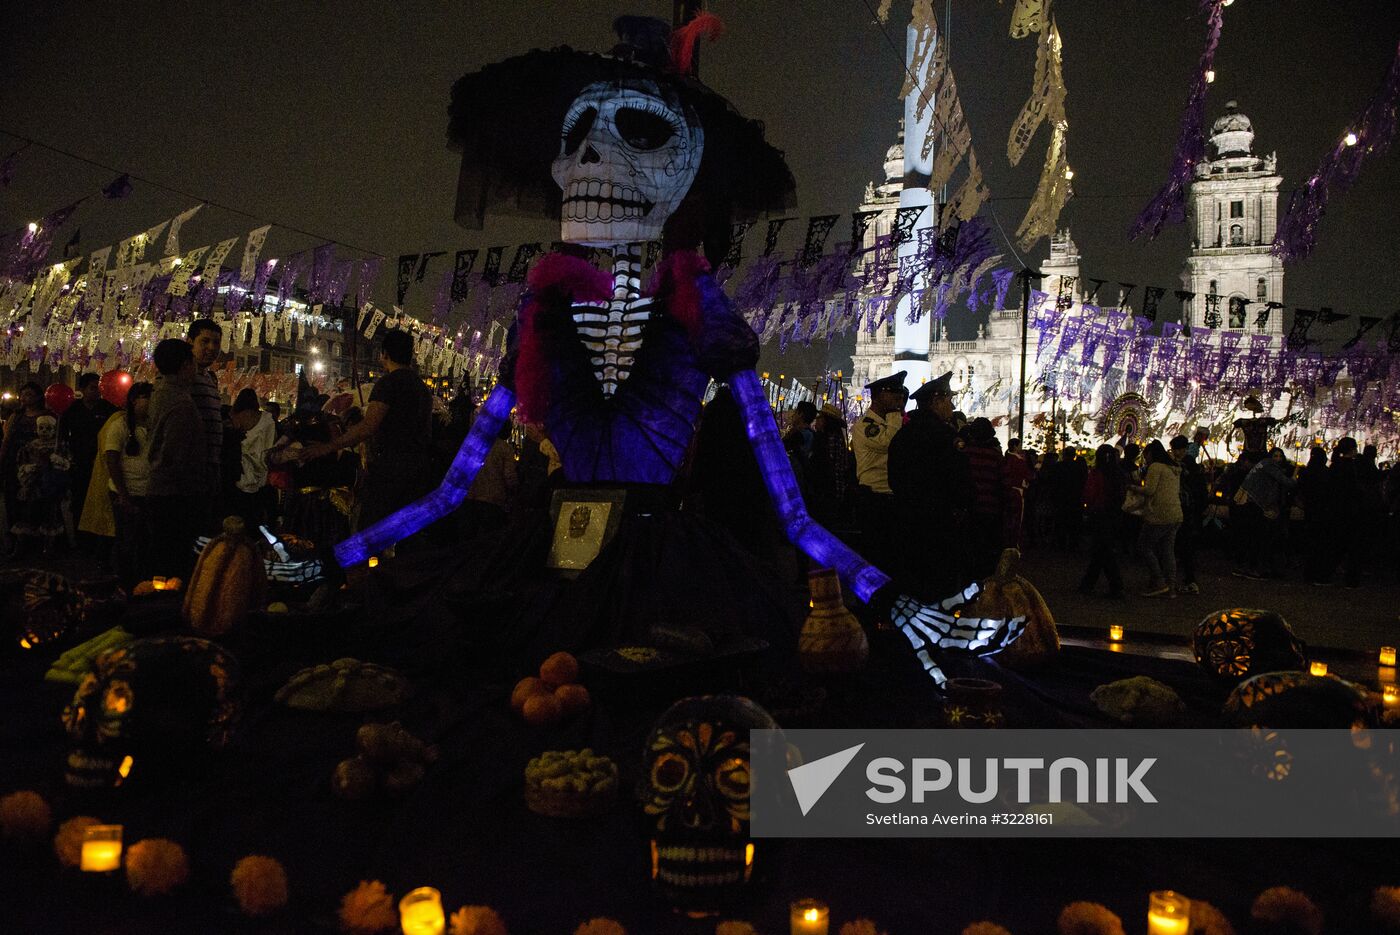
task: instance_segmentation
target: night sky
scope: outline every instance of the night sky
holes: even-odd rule
[[[144,3],[103,10],[75,3],[25,4],[8,15],[7,54],[0,59],[0,127],[253,215],[255,220],[207,206],[184,230],[185,250],[273,221],[386,255],[551,239],[557,231],[544,223],[489,217],[485,231],[464,231],[450,219],[459,158],[443,145],[449,86],[462,73],[533,47],[609,48],[611,17],[626,11],[670,18],[670,2],[395,3],[338,0],[331,2],[214,4]],[[1082,250],[1084,275],[1176,288],[1188,243],[1183,225],[1170,228],[1155,242],[1129,243],[1125,232],[1165,176],[1204,31],[1195,0],[1060,0],[1056,13],[1064,43],[1070,157],[1076,194],[1062,217]],[[730,34],[702,51],[702,77],[748,115],[766,121],[769,139],[789,154],[803,214],[851,212],[896,134],[902,66],[862,0],[825,0],[788,4],[711,0],[707,7],[727,21]],[[1285,190],[1299,183],[1365,106],[1394,54],[1400,19],[1391,0],[1239,0],[1227,9],[1207,123],[1235,98],[1256,127],[1256,151],[1277,151]],[[1030,88],[1036,41],[1007,35],[1012,3],[954,2],[948,24],[953,68],[993,200],[985,209],[1012,235],[1035,187],[1049,132],[1043,125],[1021,165],[1011,170],[1004,155],[1007,132]],[[1370,161],[1357,187],[1330,206],[1314,256],[1286,274],[1284,302],[1378,315],[1395,311],[1397,253],[1400,249],[1400,150]],[[11,187],[0,191],[0,230],[13,228],[101,188],[114,174],[33,146],[20,155]],[[89,200],[57,240],[60,245],[80,226],[84,253],[144,229],[198,202],[137,182],[133,195],[121,201]],[[764,365],[801,375],[841,363],[850,341],[778,358],[770,350]],[[263,256],[280,256],[318,244],[312,238],[274,227]],[[902,50],[908,3],[896,3],[888,32]],[[972,335],[976,322],[964,311],[950,322],[953,338]],[[431,274],[409,299],[410,311],[431,303]],[[392,268],[386,268],[377,300],[392,302]],[[0,132],[0,158],[22,144]],[[1049,249],[1043,241],[1028,257],[1037,263]]]

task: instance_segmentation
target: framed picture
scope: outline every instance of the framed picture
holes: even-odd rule
[[[587,568],[616,533],[621,521],[627,491],[617,488],[595,488],[591,489],[559,489],[554,492],[551,504],[553,532],[547,566],[567,576],[575,576]]]

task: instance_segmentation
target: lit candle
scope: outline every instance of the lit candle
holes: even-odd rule
[[[790,918],[790,935],[828,935],[829,925],[829,909],[825,903],[814,899],[804,899],[791,903]]]
[[[1328,673],[1328,667],[1325,662],[1317,661],[1313,661],[1310,665],[1310,674],[1314,676],[1326,676]]]
[[[402,935],[442,935],[446,922],[439,891],[431,887],[421,887],[411,891],[399,902]]]
[[[1400,686],[1393,683],[1387,683],[1382,686],[1383,703],[1387,706],[1394,706],[1400,703]]]
[[[1379,665],[1387,667],[1394,667],[1396,663],[1397,652],[1395,647],[1391,646],[1381,646],[1379,653]]]
[[[1148,935],[1188,935],[1190,924],[1190,900],[1172,891],[1159,891],[1149,894]]]
[[[80,869],[85,872],[111,872],[119,869],[121,864],[122,842],[122,825],[94,825],[85,830],[81,853]]]
[[[1109,639],[1115,642],[1123,640],[1124,636],[1124,627],[1121,625],[1111,625],[1109,628]]]
[[[153,590],[162,590],[166,589],[167,580],[166,577],[160,576],[153,576],[152,583]]]

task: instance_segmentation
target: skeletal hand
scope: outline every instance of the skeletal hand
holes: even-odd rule
[[[904,595],[896,599],[891,612],[892,621],[909,640],[925,670],[941,689],[947,679],[930,654],[930,650],[959,650],[981,655],[990,655],[1000,652],[1016,640],[1024,630],[1026,621],[1023,615],[1008,620],[988,618],[965,617],[956,609],[980,593],[980,586],[974,582],[960,593],[932,605]]]

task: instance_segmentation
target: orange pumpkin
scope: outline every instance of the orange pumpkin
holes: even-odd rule
[[[557,652],[549,656],[540,666],[540,677],[554,687],[576,682],[579,675],[579,665],[577,659],[567,652]]]
[[[554,692],[554,696],[560,703],[563,716],[571,716],[587,709],[591,703],[590,695],[586,687],[580,684],[568,684],[557,687]]]
[[[531,697],[538,694],[549,693],[549,686],[537,677],[531,676],[518,681],[511,694],[511,708],[518,713],[522,712],[526,701]]]
[[[532,725],[541,726],[555,723],[562,717],[563,711],[560,701],[552,694],[537,694],[529,697],[525,702],[523,708],[523,715],[526,722]]]
[[[243,521],[239,517],[229,516],[223,520],[223,532],[208,543],[196,563],[182,607],[183,617],[193,630],[203,636],[220,636],[240,625],[251,610],[264,607],[267,583],[265,567],[256,545],[245,533]]]
[[[981,593],[975,601],[961,608],[961,616],[1009,619],[1018,616],[1026,616],[1026,629],[1009,648],[994,656],[999,663],[1012,669],[1025,670],[1047,663],[1059,653],[1060,643],[1053,615],[1039,591],[1026,579],[1015,573],[1021,557],[1017,549],[1007,549],[1002,552],[995,575],[983,582]]]

